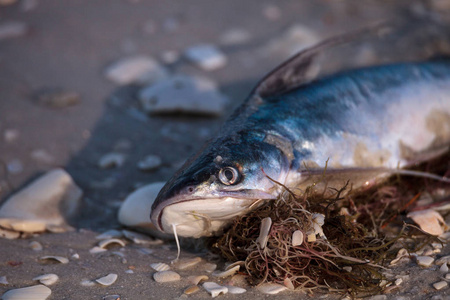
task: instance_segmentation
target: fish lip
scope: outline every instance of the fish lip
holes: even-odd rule
[[[242,195],[239,197],[233,197],[228,194],[222,196],[210,197],[188,197],[181,195],[170,198],[165,201],[173,202],[169,204],[160,203],[151,213],[151,219],[153,224],[162,232],[164,232],[162,224],[162,215],[165,208],[172,205],[185,202],[196,200],[220,199],[229,198],[256,200],[260,199],[265,200],[272,200],[276,198],[273,194],[262,192],[258,195],[262,197],[243,197]],[[182,199],[184,200],[177,200]]]

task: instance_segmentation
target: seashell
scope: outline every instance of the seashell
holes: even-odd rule
[[[159,272],[155,272],[157,273],[153,274],[153,277],[155,281],[160,283],[167,282],[179,281],[181,278],[179,274],[173,271],[163,271]]]
[[[396,279],[394,283],[396,286],[400,285],[403,281],[403,279],[401,278],[397,278],[399,279]]]
[[[417,263],[421,266],[426,267],[432,266],[430,265],[434,262],[434,258],[433,258],[429,256],[417,256],[416,259]]]
[[[95,254],[103,252],[106,252],[107,250],[103,248],[96,246],[92,248],[88,251],[90,252],[88,253]]]
[[[39,251],[43,250],[43,248],[42,244],[36,241],[31,241],[29,245],[31,249],[35,251]]]
[[[130,270],[126,270],[125,273],[129,274],[133,274],[135,272],[133,270],[129,269]]]
[[[256,240],[256,244],[257,242],[259,244],[261,249],[263,249],[266,247],[268,239],[268,234],[269,234],[272,223],[272,221],[270,217],[266,217],[261,221],[260,232],[259,236]]]
[[[0,285],[8,285],[9,283],[7,280],[6,276],[0,276]]]
[[[117,274],[111,273],[106,276],[99,278],[95,280],[96,282],[102,285],[107,286],[111,285],[117,280],[118,276]]]
[[[450,270],[449,269],[447,263],[443,263],[445,264],[442,264],[439,270],[441,271],[439,272],[446,273]]]
[[[279,284],[273,283],[264,283],[257,287],[257,288],[259,291],[265,294],[269,294],[272,295],[277,294],[283,291],[287,290],[287,288],[286,287]]]
[[[44,256],[39,259],[41,260],[54,260],[63,264],[66,264],[70,261],[67,258],[59,256]]]
[[[416,211],[408,213],[407,217],[411,218],[422,230],[432,235],[436,235],[437,236],[443,234],[447,226],[443,218],[437,211],[430,209],[425,209],[427,210]]]
[[[71,258],[75,259],[79,259],[80,257],[78,253],[76,253],[72,255]]]
[[[204,275],[199,275],[197,276],[188,276],[188,281],[195,285],[197,285],[202,281],[208,280],[208,276]]]
[[[104,300],[118,300],[122,299],[120,297],[120,295],[109,295],[105,296],[101,299]]]
[[[233,268],[238,265],[240,266],[244,266],[245,264],[245,262],[243,261],[236,261],[236,262],[229,264],[226,266],[225,270],[228,270]]]
[[[214,282],[205,282],[204,284],[203,282],[203,287],[206,291],[210,293],[212,297],[213,298],[221,294],[225,294],[228,292],[228,288],[224,286],[221,286]]]
[[[125,242],[119,239],[107,239],[99,242],[98,246],[101,248],[106,249],[109,245],[114,244],[118,244],[123,247],[125,246]]]
[[[445,277],[446,280],[450,280],[450,273],[448,274],[446,274]]]
[[[51,294],[51,290],[47,287],[43,285],[34,285],[36,286],[24,287],[26,288],[21,288],[10,290],[3,294],[1,299],[6,300],[44,300],[48,298]]]
[[[350,266],[346,266],[342,268],[344,270],[348,272],[352,272],[352,267]]]
[[[240,265],[237,265],[227,270],[220,272],[221,271],[216,271],[212,273],[213,276],[222,278],[224,277],[228,277],[234,275],[240,269]]]
[[[126,238],[137,244],[152,244],[156,241],[155,240],[147,236],[146,235],[131,231],[126,230],[122,230],[122,232]]]
[[[205,263],[202,265],[204,270],[208,273],[211,273],[216,270],[217,266],[217,264],[211,263]]]
[[[229,290],[227,291],[231,294],[241,294],[246,292],[247,291],[246,289],[234,286],[232,286],[226,285],[228,286],[224,286]]]
[[[43,275],[38,276],[34,278],[33,279],[33,280],[37,280],[41,283],[47,286],[50,285],[51,285],[57,282],[59,278],[56,274],[45,274]]]
[[[98,162],[98,166],[103,169],[118,167],[120,167],[124,164],[126,157],[124,154],[111,152],[104,155],[100,158]]]
[[[119,238],[123,236],[123,234],[121,231],[113,229],[109,230],[108,230],[99,235],[96,236],[96,239],[101,240],[108,239]]]
[[[409,255],[408,251],[404,248],[403,248],[399,250],[395,259],[390,262],[391,265],[393,265],[399,262],[402,258],[407,257],[409,257]]]
[[[192,285],[185,289],[184,294],[189,295],[195,293],[199,291],[199,287],[196,285]]]
[[[440,258],[437,260],[436,261],[436,265],[441,265],[445,263],[448,264],[450,263],[450,255],[446,256],[444,256]]]
[[[292,238],[292,246],[299,246],[303,243],[304,237],[303,232],[299,230],[297,230],[293,233]]]
[[[170,266],[164,263],[153,263],[149,265],[151,266],[150,267],[154,269],[154,270],[159,272],[161,271],[165,271],[170,270]]]
[[[314,230],[314,234],[318,235],[323,238],[326,238],[323,232],[322,226],[324,225],[325,216],[322,214],[315,213],[313,214],[312,215],[312,221]]]
[[[87,287],[91,287],[96,285],[96,283],[94,281],[85,279],[81,281],[81,285]]]
[[[307,241],[310,242],[315,242],[317,240],[316,235],[314,232],[313,234],[309,234],[307,237]]]
[[[295,288],[291,280],[289,279],[291,278],[285,278],[283,284],[284,282],[284,286],[288,288],[290,290],[295,290]]]
[[[0,229],[0,238],[11,239],[16,239],[20,237],[20,232],[8,230],[1,228]]]
[[[197,257],[190,259],[186,259],[178,260],[174,265],[175,268],[180,270],[184,270],[192,267],[196,265],[202,261],[203,260],[199,257]]]
[[[440,290],[448,286],[448,283],[445,281],[439,281],[441,282],[437,282],[433,284],[433,286],[436,290]]]

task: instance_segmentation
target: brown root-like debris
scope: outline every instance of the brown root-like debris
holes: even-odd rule
[[[212,246],[213,250],[220,253],[227,261],[244,261],[249,282],[255,285],[265,282],[273,282],[283,284],[287,278],[297,288],[310,292],[316,290],[344,293],[361,296],[379,294],[388,284],[381,272],[395,256],[400,247],[406,248],[409,252],[413,252],[438,239],[422,231],[406,218],[406,212],[432,207],[440,203],[450,202],[450,184],[423,178],[394,176],[381,185],[363,191],[349,193],[341,197],[349,187],[345,186],[334,194],[332,198],[326,198],[308,192],[299,198],[287,190],[278,198],[235,220],[232,226],[220,237],[213,241]],[[440,158],[420,166],[418,170],[446,176],[450,176],[450,152]],[[260,232],[261,220],[271,217],[272,224],[268,237],[267,244],[263,247],[257,242]],[[323,234],[317,234],[314,217],[318,214],[324,215]],[[292,242],[293,233],[298,230],[303,233],[304,241],[294,246]],[[419,200],[425,194],[432,198],[434,202]]]

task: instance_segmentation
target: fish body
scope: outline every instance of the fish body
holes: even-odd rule
[[[162,231],[172,233],[175,228],[178,235],[194,237],[207,236],[217,234],[237,216],[246,213],[264,201],[276,198],[283,190],[274,180],[291,188],[302,188],[312,183],[316,174],[322,174],[326,166],[330,177],[329,186],[342,187],[348,179],[356,188],[371,180],[386,176],[386,170],[407,167],[435,156],[450,145],[450,59],[419,63],[402,63],[354,70],[323,78],[279,93],[266,86],[260,92],[257,88],[246,101],[235,111],[224,125],[217,137],[181,168],[163,188],[153,204],[151,218],[153,223]]]

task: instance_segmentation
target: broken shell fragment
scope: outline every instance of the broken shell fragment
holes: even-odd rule
[[[96,239],[101,240],[117,238],[119,238],[123,236],[123,234],[121,231],[113,229],[106,231],[101,234],[96,236]]]
[[[43,285],[34,285],[36,286],[24,287],[26,288],[21,288],[10,290],[3,294],[1,299],[6,300],[44,300],[48,298],[51,294],[51,290],[47,287]]]
[[[258,290],[263,293],[272,295],[277,294],[283,291],[287,290],[287,287],[278,284],[272,283],[264,283],[257,287]]]
[[[43,250],[43,248],[42,244],[36,241],[31,241],[29,245],[31,249],[35,251],[39,251]]]
[[[44,256],[39,259],[41,260],[53,260],[63,264],[67,264],[69,261],[70,260],[64,257],[58,256]]]
[[[189,295],[195,293],[199,291],[199,287],[196,285],[192,285],[185,289],[184,294]]]
[[[41,283],[47,286],[50,285],[51,285],[57,282],[59,278],[56,274],[45,274],[38,276],[32,279],[34,280],[37,280]]]
[[[154,280],[157,282],[161,283],[168,282],[179,281],[181,278],[179,274],[173,271],[160,271],[162,272],[157,272],[154,274],[153,275]]]
[[[285,278],[283,282],[284,283],[284,287],[285,286],[290,290],[295,290],[295,288],[291,280],[289,279],[291,278]]]
[[[153,263],[149,265],[151,266],[150,267],[154,269],[154,270],[159,272],[162,271],[166,271],[170,269],[170,266],[164,263]]]
[[[111,285],[117,280],[118,276],[117,274],[111,273],[106,276],[99,278],[95,280],[96,282],[102,285],[107,286]]]
[[[211,294],[212,298],[216,297],[221,294],[225,294],[228,292],[228,288],[224,286],[221,286],[214,282],[207,282],[203,283],[203,288],[208,292]]]
[[[85,279],[81,281],[81,285],[87,287],[91,287],[96,285],[94,281]]]
[[[119,239],[106,239],[108,240],[103,240],[98,243],[99,247],[105,249],[110,245],[114,244],[118,244],[123,247],[125,246],[125,242]]]
[[[232,294],[241,294],[246,292],[246,289],[234,286],[227,286],[229,285],[225,286],[228,290],[229,293]]]
[[[199,257],[194,257],[196,258],[188,259],[178,260],[174,265],[175,268],[180,270],[184,270],[192,267],[196,265],[201,262],[202,259]]]
[[[443,263],[445,264],[442,264],[439,270],[441,271],[439,272],[446,273],[450,270],[449,269],[447,263]]]
[[[189,282],[190,282],[195,285],[197,285],[202,281],[208,280],[208,276],[204,275],[200,275],[198,276],[190,276],[187,278]]]
[[[127,239],[135,243],[136,244],[147,244],[147,245],[151,244],[155,244],[162,243],[158,240],[155,240],[146,235],[132,231],[126,230],[122,230],[122,232]]]
[[[292,238],[292,246],[300,246],[303,242],[304,236],[302,231],[298,230],[297,230],[293,233]]]
[[[407,217],[411,218],[422,230],[430,234],[437,236],[443,234],[446,229],[448,228],[443,218],[437,211],[430,209],[418,211],[408,213]]]
[[[440,290],[448,286],[448,283],[445,281],[439,281],[441,282],[437,282],[433,284],[433,286],[436,290]]]
[[[203,268],[207,273],[211,273],[216,270],[217,266],[217,264],[211,263],[205,263],[203,264]]]
[[[89,251],[90,254],[95,254],[104,252],[108,251],[106,249],[96,246],[92,248]]]
[[[429,267],[434,262],[434,258],[433,258],[429,256],[417,256],[416,258],[418,265],[425,267]]]
[[[266,217],[261,221],[260,232],[259,236],[256,241],[260,246],[261,249],[264,249],[266,247],[268,239],[268,237],[272,223],[272,219],[270,217]]]
[[[240,269],[240,265],[237,265],[227,270],[220,272],[221,271],[216,271],[212,273],[213,276],[221,278],[228,277],[234,275]]]

